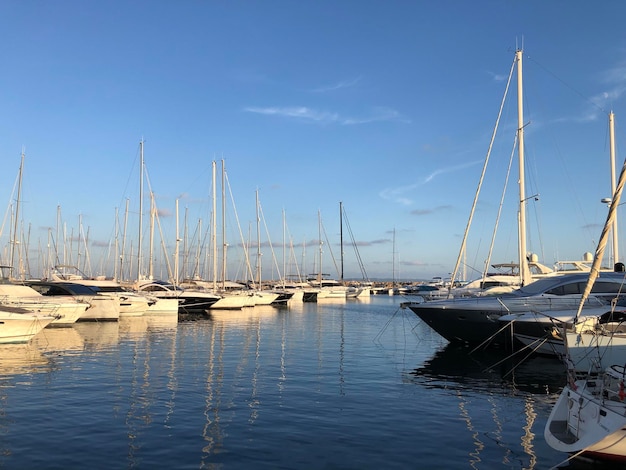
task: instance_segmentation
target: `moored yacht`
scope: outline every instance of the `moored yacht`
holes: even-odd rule
[[[49,297],[56,298],[60,296],[70,296],[88,305],[87,309],[81,316],[78,321],[118,321],[120,314],[120,304],[119,299],[116,295],[108,294],[99,290],[96,286],[88,286],[74,282],[35,280],[30,280],[23,282],[45,297]]]
[[[47,316],[55,317],[49,326],[70,326],[80,319],[90,305],[88,303],[77,300],[71,296],[65,296],[53,299],[44,297],[40,293],[26,285],[21,285],[9,283],[0,283],[0,303],[6,306],[22,308]]]
[[[219,295],[208,292],[189,290],[173,284],[169,282],[160,280],[147,280],[143,281],[139,281],[134,285],[138,292],[142,293],[146,293],[160,299],[175,299],[177,302],[178,314],[203,314],[215,303],[221,299]]]
[[[155,301],[130,290],[126,288],[115,280],[104,276],[99,276],[92,278],[85,275],[73,266],[60,265],[51,270],[49,280],[54,281],[64,281],[64,282],[81,284],[92,288],[96,287],[99,292],[107,293],[117,297],[119,302],[119,316],[139,316],[144,314]]]
[[[478,345],[483,343],[493,345],[511,344],[511,331],[499,321],[503,315],[540,311],[547,315],[552,311],[559,311],[578,308],[588,277],[588,273],[579,273],[545,277],[510,293],[499,296],[456,298],[418,303],[414,302],[403,303],[403,307],[407,307],[448,341]],[[607,305],[620,295],[625,278],[625,272],[600,272],[597,284],[584,305],[591,307],[597,307],[603,304]]]
[[[0,305],[0,344],[26,343],[53,321],[55,317],[35,313],[27,309],[2,305]]]

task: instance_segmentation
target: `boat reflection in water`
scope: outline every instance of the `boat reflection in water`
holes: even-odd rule
[[[0,389],[5,385],[4,381],[16,375],[43,372],[47,371],[52,365],[51,361],[36,347],[29,343],[25,344],[12,344],[0,345]]]
[[[178,320],[177,316],[159,315],[147,315],[121,318],[119,324],[119,335],[120,347],[129,352],[132,358],[130,361],[119,360],[115,365],[118,371],[115,378],[117,387],[114,397],[114,408],[124,417],[127,439],[127,457],[130,467],[139,467],[141,460],[138,456],[139,451],[146,446],[145,437],[146,430],[152,426],[154,421],[162,421],[162,430],[169,430],[171,417],[173,413],[178,384],[176,374],[176,344]],[[160,395],[153,392],[155,386],[162,391]]]
[[[30,344],[34,347],[45,353],[51,352],[72,351],[83,351],[85,348],[85,341],[78,329],[72,328],[47,328],[34,337]]]
[[[528,358],[521,358],[499,350],[472,350],[462,346],[449,343],[438,351],[434,356],[412,372],[413,379],[428,387],[442,387],[448,389],[464,389],[484,392],[498,389],[504,393],[518,391],[547,395],[558,394],[563,387],[565,379],[562,362],[554,357],[535,356]]]
[[[121,317],[119,323],[119,334],[121,338],[136,338],[144,336],[147,333],[157,331],[175,331],[178,325],[178,319],[176,316],[160,315],[145,315],[135,317]]]
[[[469,451],[469,466],[477,468],[494,462],[483,461],[482,451],[492,442],[500,443],[509,450],[497,465],[520,461],[524,463],[524,468],[537,468],[537,448],[547,446],[539,431],[543,426],[537,416],[545,417],[547,411],[551,408],[564,384],[563,364],[555,358],[538,356],[522,359],[509,356],[505,351],[472,351],[467,348],[449,343],[422,365],[406,375],[407,381],[438,392],[447,391],[455,399],[446,405],[459,407],[459,416],[473,440],[474,448]],[[507,423],[512,420],[519,421],[520,416],[524,417],[525,425],[513,431]],[[491,416],[492,425],[490,430],[484,431],[485,416]],[[483,430],[473,424],[475,420],[481,422]]]

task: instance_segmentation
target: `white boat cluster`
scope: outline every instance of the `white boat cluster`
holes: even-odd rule
[[[345,300],[371,294],[368,287],[348,286],[333,280],[325,280],[319,285],[305,282],[291,285],[283,284],[271,289],[252,289],[242,284],[232,282],[220,283],[222,288],[215,288],[212,282],[198,280],[188,281],[176,286],[166,281],[142,280],[129,285],[123,285],[112,279],[90,278],[76,274],[68,274],[65,270],[55,269],[47,279],[27,280],[0,283],[0,343],[23,343],[29,341],[44,328],[70,326],[79,321],[118,321],[120,317],[139,316],[157,316],[175,318],[186,315],[205,315],[212,310],[231,310],[263,305],[278,305],[290,302],[305,302],[322,301],[328,299]]]

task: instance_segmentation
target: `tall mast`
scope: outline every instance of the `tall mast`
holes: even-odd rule
[[[451,280],[449,290],[451,290],[454,285],[462,259],[466,256],[467,244],[467,240],[477,206],[479,197],[490,157],[502,114],[515,67],[517,58],[514,58],[508,77],[507,82],[494,128],[491,137],[486,157],[484,161],[478,186],[475,193],[469,216],[462,240],[461,246],[456,263],[451,276]],[[488,264],[486,260],[483,276],[486,275]]]
[[[225,163],[223,159],[222,160],[221,190],[222,192],[222,265],[221,269],[222,273],[222,289],[225,290],[226,280],[227,247],[226,238],[226,231],[225,226],[226,216],[226,212],[225,179]]]
[[[283,225],[282,229],[283,247],[282,251],[283,253],[283,268],[282,283],[283,289],[285,286],[285,278],[287,274],[286,267],[287,263],[286,258],[286,217],[285,210],[283,207],[282,213]]]
[[[392,285],[394,288],[396,284],[395,267],[395,260],[396,256],[395,249],[396,235],[396,231],[395,226],[393,230],[392,249]]]
[[[129,205],[129,199],[127,198],[126,200],[124,218],[124,222],[122,242],[122,248],[121,253],[119,258],[120,264],[120,273],[118,281],[123,280],[124,278],[124,260],[126,253],[126,249],[127,229],[128,225]],[[131,273],[129,268],[128,274],[130,278]]]
[[[520,278],[521,285],[526,285],[532,281],[528,264],[526,257],[527,250],[526,245],[526,207],[525,184],[524,139],[523,97],[522,50],[517,50],[516,53],[518,86],[518,156],[519,164],[519,254]]]
[[[322,234],[322,230],[321,211],[318,210],[318,226],[319,248],[319,283],[320,287],[322,286],[323,272],[322,262],[323,256],[323,247]]]
[[[340,200],[339,204],[340,220],[340,261],[341,265],[340,276],[340,281],[342,281],[343,283],[344,275],[344,258],[343,235],[343,212],[342,203]]]
[[[176,215],[175,213],[176,219],[176,231],[175,250],[174,261],[175,265],[174,274],[174,285],[178,287],[179,281],[179,245],[180,241],[179,232],[179,201],[180,200],[176,199],[175,209]]]
[[[118,266],[117,261],[119,257],[119,209],[117,206],[115,209],[115,220],[114,224],[115,228],[114,258],[113,263],[113,272],[114,280],[119,281],[120,278],[118,272]]]
[[[615,143],[614,120],[614,114],[611,110],[609,114],[609,124],[610,146],[610,161],[611,183],[611,195],[615,194],[616,186],[615,161]],[[614,264],[619,262],[618,249],[618,238],[617,215],[616,214],[612,224],[613,261]]]
[[[155,221],[156,213],[156,208],[154,194],[151,190],[150,192],[150,208],[149,231],[149,256],[148,275],[148,279],[152,280],[154,273],[154,262],[153,258],[154,240]]]
[[[217,204],[216,199],[216,161],[212,161],[212,210],[211,221],[212,225],[211,232],[212,256],[213,264],[213,289],[215,290],[217,287],[217,260],[218,262],[217,253],[217,237],[216,230],[217,226],[216,219],[216,208]]]
[[[256,193],[256,217],[257,239],[257,264],[256,269],[257,287],[260,291],[262,289],[261,272],[262,272],[261,259],[262,255],[261,251],[260,230],[260,223],[259,202],[258,187]]]
[[[143,138],[140,142],[140,171],[139,200],[139,222],[137,258],[137,278],[139,281],[142,277],[142,235],[143,213],[143,180],[144,158],[143,147],[144,143]]]
[[[17,277],[13,273],[13,269],[15,269],[15,255],[18,243],[19,243],[18,229],[19,213],[19,208],[21,200],[21,191],[23,171],[24,160],[25,156],[24,151],[22,148],[20,167],[19,169],[18,182],[18,186],[16,203],[15,210],[14,226],[13,235],[13,242],[11,252],[11,259],[10,266],[12,268],[8,277],[13,278]]]

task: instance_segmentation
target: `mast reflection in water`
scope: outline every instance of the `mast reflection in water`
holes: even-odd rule
[[[513,367],[493,352],[472,354],[452,347],[409,312],[399,308],[402,297],[374,296],[365,299],[212,312],[206,319],[165,324],[160,320],[142,317],[124,318],[118,323],[83,323],[39,336],[23,348],[11,365],[9,347],[0,361],[0,429],[3,434],[0,465],[7,468],[214,468],[232,469],[265,468],[550,468],[565,459],[543,442],[542,429],[565,377],[560,362],[538,357]]]

